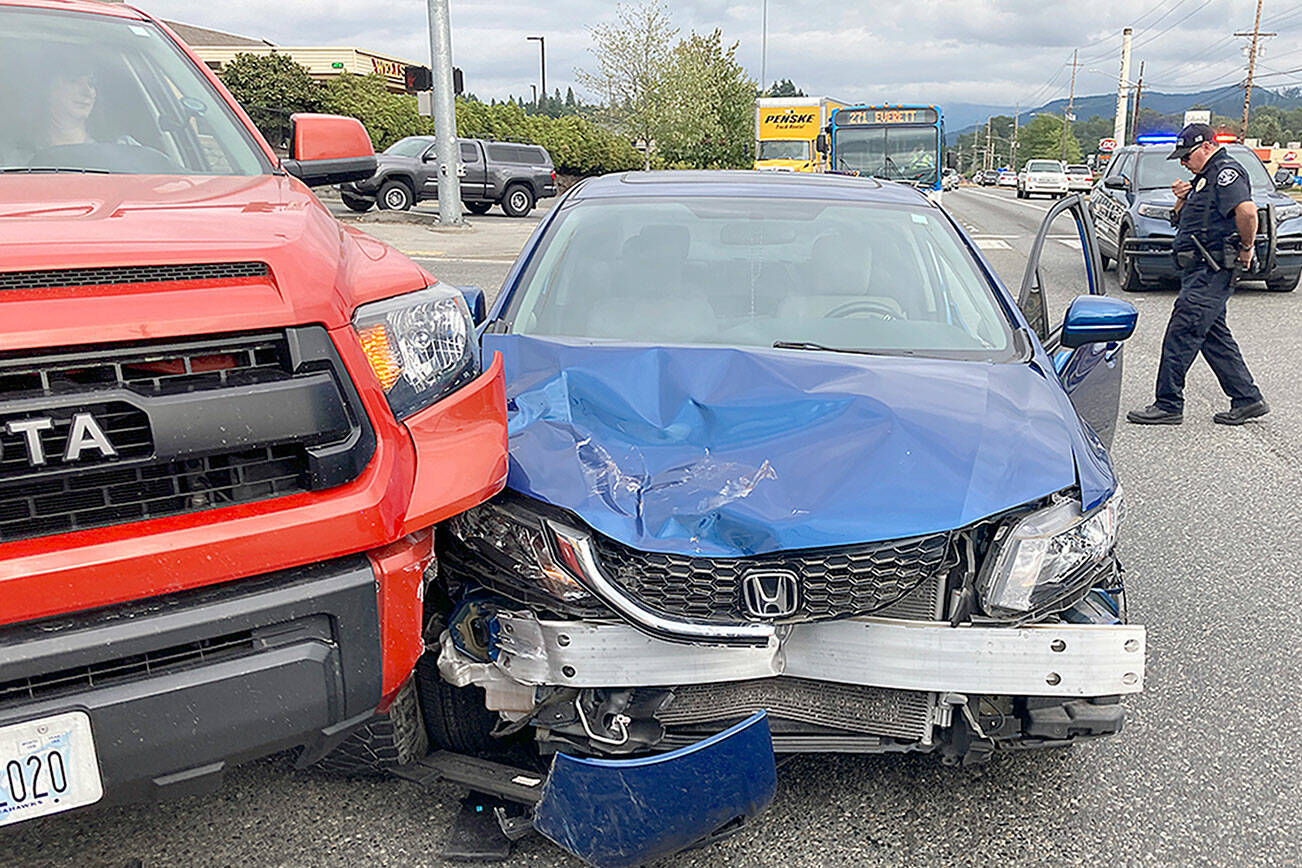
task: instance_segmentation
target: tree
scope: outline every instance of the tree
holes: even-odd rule
[[[289,115],[295,112],[318,111],[322,103],[322,88],[310,78],[307,69],[285,55],[274,53],[267,55],[237,53],[234,59],[223,67],[218,76],[273,146],[286,147],[289,130]]]
[[[805,97],[807,94],[802,90],[797,88],[790,79],[784,79],[779,81],[775,81],[768,89],[764,95],[770,97]]]
[[[596,63],[594,71],[576,70],[576,80],[592,91],[606,96],[611,119],[626,134],[642,142],[644,150],[644,167],[649,169],[657,135],[663,127],[664,84],[672,58],[672,44],[679,31],[671,25],[666,10],[655,0],[644,0],[638,5],[620,5],[616,7],[616,21],[595,26],[590,31],[594,45],[590,50]]]
[[[670,165],[698,168],[740,168],[749,165],[756,82],[748,77],[736,58],[737,43],[724,47],[721,31],[717,28],[705,35],[693,33],[674,47],[662,93],[663,125],[656,145]]]
[[[325,111],[357,118],[367,130],[377,151],[406,136],[432,134],[434,130],[432,119],[419,115],[415,96],[389,93],[385,79],[376,72],[364,76],[345,74],[333,78],[324,85],[322,107]]]
[[[1063,159],[1063,119],[1057,115],[1044,113],[1037,115],[1021,129],[1019,136],[1019,161],[1023,164],[1026,160],[1036,158]],[[1080,145],[1074,134],[1066,132],[1066,162],[1071,163],[1078,163],[1083,159]]]

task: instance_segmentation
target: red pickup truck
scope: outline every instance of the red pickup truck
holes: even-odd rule
[[[433,526],[501,490],[506,474],[505,407],[501,359],[482,361],[468,299],[387,246],[337,223],[306,186],[370,176],[376,165],[369,140],[356,120],[318,115],[296,116],[289,158],[280,160],[216,78],[164,25],[128,7],[69,0],[0,0],[0,349],[0,826],[81,806],[193,792],[214,785],[231,762],[296,749],[299,762],[364,767],[405,760],[425,747],[411,677],[422,648],[422,593],[434,569]]]

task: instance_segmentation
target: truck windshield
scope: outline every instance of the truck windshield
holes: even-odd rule
[[[0,172],[59,171],[143,174],[255,175],[272,171],[271,162],[233,111],[186,55],[152,23],[104,15],[29,8],[0,7],[0,118]]]
[[[925,186],[933,185],[936,179],[938,140],[937,128],[929,126],[891,126],[893,127],[838,128],[834,134],[835,169],[854,171],[884,179],[913,182]]]
[[[642,343],[704,344],[764,348],[796,343],[859,352],[999,361],[1012,357],[1011,330],[991,287],[947,221],[932,209],[801,199],[684,197],[581,200],[567,207],[549,229],[515,293],[505,318],[514,333]]]
[[[768,140],[759,142],[757,159],[762,160],[775,159],[798,160],[808,160],[810,156],[810,142],[800,141]]]

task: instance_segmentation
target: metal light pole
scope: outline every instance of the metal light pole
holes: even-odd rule
[[[440,224],[447,226],[461,225],[463,221],[459,179],[457,168],[459,160],[457,150],[455,106],[453,87],[449,0],[427,0],[431,48],[436,148],[439,162],[438,193]]]
[[[762,94],[767,92],[766,60],[767,48],[767,0],[762,0],[762,26],[761,49],[761,67],[760,88]]]
[[[540,100],[536,101],[540,109],[547,97],[545,66],[545,38],[542,36],[529,36],[525,39],[532,41],[536,40],[539,44],[540,52],[540,60],[541,82]]]

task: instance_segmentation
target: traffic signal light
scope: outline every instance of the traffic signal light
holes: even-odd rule
[[[405,89],[410,92],[428,91],[432,89],[432,71],[427,67],[416,65],[408,65],[404,67]]]

